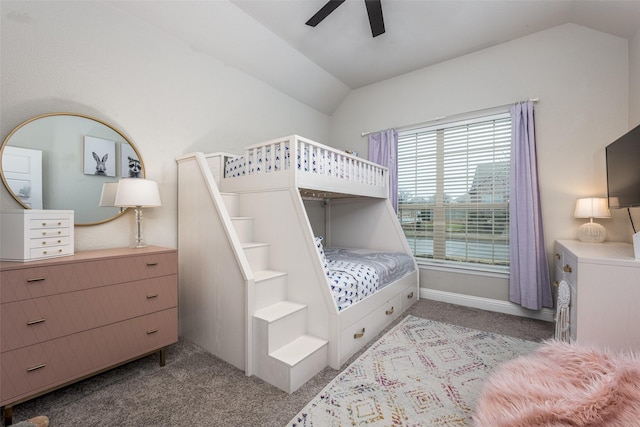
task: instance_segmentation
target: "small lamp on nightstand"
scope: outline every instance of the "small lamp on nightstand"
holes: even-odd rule
[[[585,242],[599,243],[604,241],[606,237],[606,229],[600,224],[593,222],[593,218],[609,218],[611,215],[608,206],[607,198],[581,198],[577,200],[574,216],[576,218],[589,218],[590,221],[584,224],[579,228],[578,235],[579,240]]]
[[[135,208],[136,224],[136,232],[134,248],[141,248],[146,246],[143,241],[142,232],[142,211],[143,207],[157,207],[161,206],[161,201],[157,181],[140,178],[124,178],[119,181],[115,197],[115,206],[120,207],[131,207]]]

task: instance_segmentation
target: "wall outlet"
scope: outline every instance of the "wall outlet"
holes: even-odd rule
[[[640,232],[638,232],[633,235],[633,237],[634,255],[636,259],[640,260]]]

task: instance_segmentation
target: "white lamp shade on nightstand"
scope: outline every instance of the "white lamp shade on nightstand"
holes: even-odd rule
[[[607,198],[582,198],[577,200],[574,216],[576,218],[589,218],[590,222],[584,224],[579,228],[578,235],[579,240],[585,242],[600,243],[606,239],[606,229],[600,224],[593,222],[593,218],[608,218],[611,216],[608,204]]]

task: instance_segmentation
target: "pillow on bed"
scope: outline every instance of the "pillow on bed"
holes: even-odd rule
[[[328,267],[328,262],[325,255],[322,243],[323,237],[321,236],[316,236],[315,239],[315,244],[319,254],[325,274],[328,276],[330,273],[330,271]]]

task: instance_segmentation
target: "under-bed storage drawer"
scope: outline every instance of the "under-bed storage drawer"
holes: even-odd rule
[[[0,397],[1,401],[16,400],[55,387],[99,370],[104,369],[154,351],[175,342],[177,338],[177,307],[163,311],[48,341],[0,354],[0,359],[3,375],[3,385]]]
[[[372,336],[376,335],[382,324],[383,320],[378,314],[376,310],[355,324],[349,327],[341,333],[340,340],[340,348],[341,360],[346,361],[344,360],[352,355],[360,348],[368,342]]]
[[[418,300],[419,295],[417,287],[415,284],[407,286],[400,294],[401,302],[401,311],[403,311],[413,304],[414,302]]]
[[[349,357],[376,335],[388,324],[399,316],[402,311],[401,308],[402,304],[401,299],[402,295],[398,294],[393,298],[380,306],[372,312],[362,319],[349,327],[341,333],[340,342],[340,346],[342,358]]]

